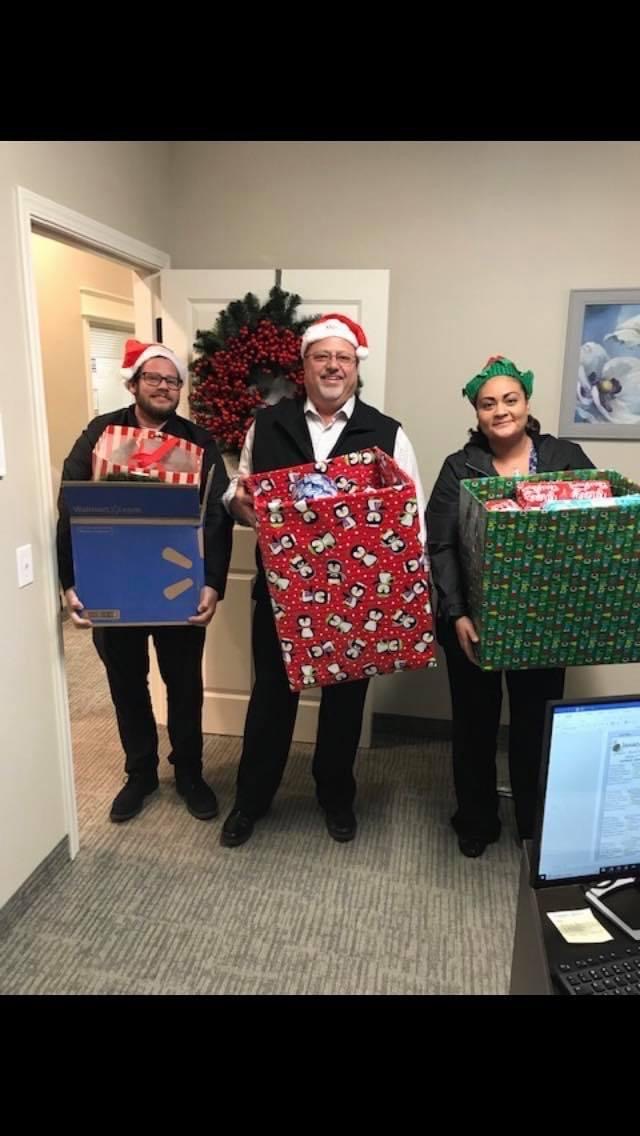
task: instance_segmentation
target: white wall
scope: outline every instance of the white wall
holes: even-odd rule
[[[4,143],[0,143],[0,242],[2,270],[0,277],[0,342],[3,348],[0,373],[0,406],[6,443],[7,477],[0,481],[0,619],[3,649],[0,655],[0,719],[3,725],[0,752],[0,902],[1,906],[66,834],[62,798],[62,772],[56,741],[52,677],[42,645],[45,638],[58,636],[58,627],[47,626],[47,607],[42,578],[42,565],[51,548],[42,548],[39,536],[39,508],[33,420],[27,377],[27,350],[18,257],[15,186],[22,186],[161,249],[167,233],[169,143]],[[28,588],[17,589],[15,548],[27,542],[33,545],[35,580]]]
[[[446,454],[462,446],[473,414],[459,394],[464,383],[491,354],[506,354],[537,375],[533,409],[546,431],[557,431],[569,291],[580,288],[640,287],[640,258],[636,237],[640,191],[640,143],[312,143],[177,143],[172,148],[172,234],[169,245],[174,267],[374,267],[391,269],[390,318],[386,409],[403,421],[416,449],[427,495]],[[401,675],[378,683],[376,710],[448,718],[450,714],[444,664],[439,670]],[[640,690],[640,666],[574,669],[569,676],[569,691]],[[640,442],[584,444],[594,462],[636,477],[640,474]]]

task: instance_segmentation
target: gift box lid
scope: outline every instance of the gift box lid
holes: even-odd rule
[[[207,487],[201,504],[199,486],[148,481],[63,481],[62,486],[63,496],[70,515],[71,523],[84,522],[126,523],[170,520],[198,524],[202,522],[213,471],[208,476]]]

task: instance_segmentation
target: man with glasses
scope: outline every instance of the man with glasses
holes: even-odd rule
[[[256,527],[251,493],[244,479],[251,473],[259,473],[324,459],[375,446],[390,454],[415,482],[423,542],[424,497],[413,447],[398,422],[364,403],[358,396],[358,363],[369,355],[364,329],[343,314],[329,313],[308,328],[301,343],[306,398],[285,399],[259,412],[246,437],[239,462],[239,474],[225,494],[223,500],[236,520]],[[256,821],[267,811],[284,772],[293,733],[299,695],[289,689],[260,555],[257,549],[258,573],[254,590],[253,648],[255,681],[247,713],[234,807],[222,826],[221,843],[231,848],[240,845],[250,838]],[[368,678],[322,688],[317,737],[312,769],[318,801],[324,812],[329,835],[339,843],[353,840],[358,826],[353,810],[356,787],[353,770],[360,735]]]
[[[168,729],[172,750],[169,760],[174,766],[176,788],[192,815],[205,821],[218,814],[216,795],[202,778],[202,660],[206,630],[224,593],[231,552],[232,524],[220,500],[229,482],[216,442],[207,431],[175,413],[187,372],[186,364],[163,344],[146,344],[127,340],[121,373],[134,401],[129,407],[94,418],[75,443],[63,466],[62,481],[92,480],[92,451],[108,425],[152,428],[186,440],[202,448],[201,494],[212,466],[214,470],[204,521],[205,581],[196,615],[190,618],[188,626],[94,628],[93,640],[106,669],[125,757],[126,783],[112,803],[110,817],[113,822],[125,822],[141,811],[145,797],[158,788],[158,736],[148,688],[148,636],[152,634],[160,670],[167,689]],[[91,621],[83,615],[83,603],[75,591],[69,516],[61,491],[58,502],[59,515],[57,541],[59,576],[73,624],[81,629],[91,627]]]

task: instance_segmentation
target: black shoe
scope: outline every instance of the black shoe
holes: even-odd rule
[[[460,850],[463,855],[469,858],[477,858],[483,854],[488,844],[497,841],[499,837],[499,834],[489,837],[478,837],[458,835],[458,845]]]
[[[184,798],[186,806],[190,814],[201,820],[209,820],[218,815],[218,803],[214,792],[204,780],[200,774],[187,774],[176,769],[176,789],[179,795]]]
[[[348,842],[354,839],[357,829],[357,823],[355,815],[351,809],[343,809],[343,810],[332,812],[326,811],[325,816],[327,829],[331,837],[338,842]]]
[[[255,818],[251,817],[239,809],[235,808],[228,815],[223,825],[220,840],[221,845],[228,847],[235,847],[240,845],[247,841],[251,836],[254,828]]]
[[[111,821],[118,823],[131,819],[141,811],[145,797],[159,788],[157,773],[145,774],[133,773],[128,776],[127,782],[115,798],[111,806],[110,817]]]

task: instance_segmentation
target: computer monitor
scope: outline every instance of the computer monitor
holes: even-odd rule
[[[542,756],[537,822],[532,851],[531,884],[535,888],[574,883],[601,883],[640,876],[640,694],[548,702]]]

